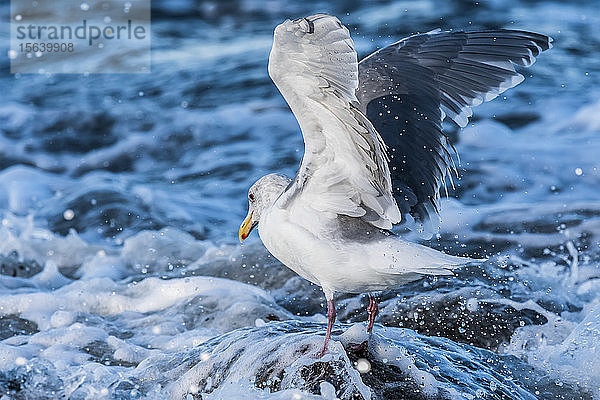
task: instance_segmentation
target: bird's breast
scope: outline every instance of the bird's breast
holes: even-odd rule
[[[318,280],[315,276],[311,269],[315,267],[310,261],[311,255],[314,251],[314,237],[310,233],[300,226],[290,221],[288,211],[275,207],[271,207],[264,212],[259,223],[258,229],[261,240],[269,252],[282,263],[304,278],[316,284],[320,284]]]

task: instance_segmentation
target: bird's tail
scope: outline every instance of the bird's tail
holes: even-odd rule
[[[439,253],[442,255],[436,263],[430,267],[426,267],[421,269],[423,274],[432,275],[454,275],[453,271],[461,267],[468,265],[478,265],[486,261],[488,259],[476,259],[468,257],[454,256],[443,253]]]

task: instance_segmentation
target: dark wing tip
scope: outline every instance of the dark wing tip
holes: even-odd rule
[[[392,182],[396,190],[395,195],[402,213],[411,215],[415,222],[423,224],[437,213],[437,200],[440,188],[451,170],[453,159],[449,154],[441,124],[444,116],[450,117],[461,127],[466,125],[471,114],[471,107],[491,100],[506,90],[519,84],[524,78],[514,66],[527,67],[534,63],[537,56],[552,47],[553,38],[543,34],[519,30],[498,29],[475,31],[434,31],[409,37],[376,52],[363,59],[359,65],[359,87],[357,94],[362,109],[381,135],[388,146],[395,153],[390,162]]]

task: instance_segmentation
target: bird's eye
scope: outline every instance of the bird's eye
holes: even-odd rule
[[[249,201],[254,201],[255,199],[255,197],[253,193],[251,193],[248,195]]]

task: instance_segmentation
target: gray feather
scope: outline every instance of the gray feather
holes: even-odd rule
[[[369,118],[388,146],[389,163],[394,194],[403,215],[409,214],[417,221],[423,223],[436,213],[440,187],[453,167],[452,150],[442,130],[442,119],[447,115],[462,127],[466,125],[471,114],[471,107],[492,99],[507,89],[520,83],[524,78],[514,69],[513,63],[519,66],[530,66],[541,52],[550,48],[552,39],[544,35],[529,32],[510,30],[500,30],[473,32],[442,32],[438,31],[412,36],[371,54],[359,63],[359,86],[356,94],[359,101],[359,109]]]

